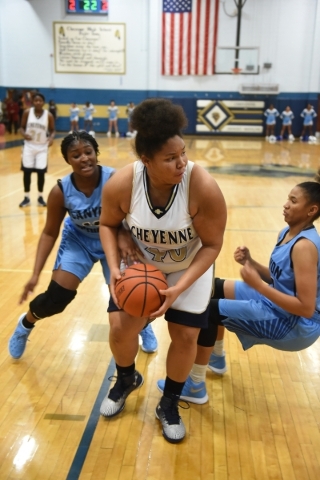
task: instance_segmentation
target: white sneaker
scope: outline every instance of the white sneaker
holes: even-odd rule
[[[119,137],[119,132],[116,132],[115,135],[117,137]]]
[[[267,142],[269,140],[269,136],[266,136],[265,139]]]
[[[107,137],[111,137],[111,133],[109,132],[107,132]]]

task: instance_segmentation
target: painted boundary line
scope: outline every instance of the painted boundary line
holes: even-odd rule
[[[110,363],[94,405],[92,410],[88,421],[77,450],[72,463],[66,480],[78,480],[90,446],[96,427],[100,417],[100,408],[101,404],[109,389],[111,381],[109,377],[113,376],[115,371],[115,363],[113,357]]]

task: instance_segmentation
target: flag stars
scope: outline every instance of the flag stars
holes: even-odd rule
[[[163,0],[163,12],[166,13],[190,13],[192,10],[192,0]]]

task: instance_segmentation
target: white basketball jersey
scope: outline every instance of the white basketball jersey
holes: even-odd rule
[[[200,239],[193,226],[189,210],[189,183],[194,162],[189,161],[181,183],[175,186],[166,206],[162,207],[153,206],[148,194],[146,169],[141,161],[136,161],[133,166],[134,171],[132,192],[130,210],[126,217],[126,221],[132,234],[133,238],[146,258],[140,260],[155,266],[165,273],[176,272],[187,268],[202,245]]]
[[[48,111],[44,109],[40,118],[37,118],[34,111],[34,107],[32,107],[29,112],[28,117],[26,128],[26,133],[32,136],[32,143],[38,145],[47,143],[48,119]]]

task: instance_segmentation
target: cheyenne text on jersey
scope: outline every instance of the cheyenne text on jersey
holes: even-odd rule
[[[131,232],[136,239],[149,243],[161,244],[166,245],[180,245],[185,243],[195,238],[195,234],[194,230],[192,226],[184,229],[175,231],[155,230],[151,230],[139,228],[132,226],[131,228]]]

